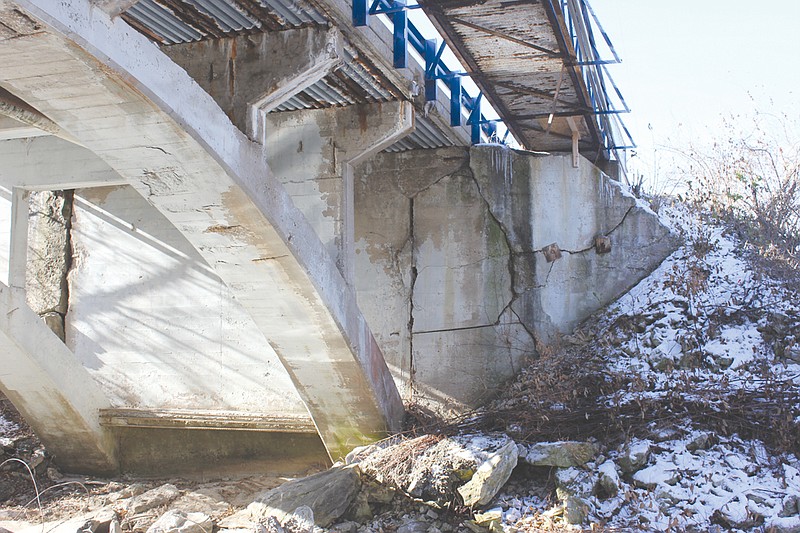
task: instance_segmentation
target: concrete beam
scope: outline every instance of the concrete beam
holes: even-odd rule
[[[112,20],[98,14],[86,0],[53,3],[49,0],[14,0],[19,7],[49,27],[47,32],[5,40],[0,45],[0,82],[45,113],[118,172],[181,231],[241,302],[285,365],[331,456],[337,459],[352,448],[398,428],[403,415],[402,402],[381,353],[356,302],[356,298],[312,228],[266,164],[261,146],[248,140],[221,111],[219,106],[187,73],[120,18]]]
[[[0,168],[0,185],[8,188],[17,187],[29,190],[62,190],[91,187],[122,185],[128,183],[115,171],[90,150],[53,136],[26,140],[11,140],[0,142],[0,160],[4,163]]]
[[[341,273],[352,287],[353,280],[354,236],[354,209],[353,166],[367,159],[412,131],[414,126],[413,106],[407,101],[381,104],[357,105],[341,108],[275,113],[264,115],[264,128],[268,133],[264,144],[268,162],[275,175],[282,181],[297,205],[314,227],[320,239],[336,261]]]
[[[36,109],[2,87],[0,87],[0,118],[9,118],[33,128],[41,131],[40,135],[56,135],[72,142],[76,142],[68,135],[55,123]]]
[[[0,387],[31,426],[60,466],[71,471],[110,475],[117,470],[114,439],[99,425],[99,410],[111,407],[98,386],[63,343],[27,305],[24,294],[0,282]]]
[[[407,68],[396,69],[393,65],[393,31],[377,17],[371,16],[368,26],[354,27],[352,23],[352,2],[348,0],[309,0],[310,3],[328,16],[341,31],[345,39],[370,60],[378,71],[396,87],[400,90],[404,97],[414,102],[418,111],[425,112],[428,118],[451,138],[455,145],[471,145],[470,126],[451,127],[449,115],[449,99],[441,89],[436,103],[425,102],[423,94],[426,67],[410,54]]]
[[[14,139],[19,139],[51,135],[52,134],[41,129],[21,122],[6,116],[0,116],[0,141]]]
[[[263,132],[256,131],[258,113],[268,111],[323,78],[342,61],[342,37],[335,28],[308,27],[304,28],[167,46],[162,49],[208,92],[240,130],[254,139],[263,139]]]

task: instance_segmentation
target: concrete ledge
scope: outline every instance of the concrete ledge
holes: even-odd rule
[[[306,433],[317,434],[317,429],[310,418],[224,411],[203,411],[168,409],[100,409],[100,422],[102,426],[121,427],[189,429],[198,430],[218,430],[251,431],[285,433]]]
[[[291,476],[304,475],[311,471],[327,468],[330,464],[326,450],[317,434],[301,433],[186,429],[164,428],[126,428],[120,427],[111,429],[119,443],[120,470],[124,473],[150,477],[163,477],[167,475],[177,475],[186,477],[217,478],[245,477],[260,473]]]

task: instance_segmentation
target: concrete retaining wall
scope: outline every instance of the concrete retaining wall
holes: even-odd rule
[[[584,159],[576,170],[569,155],[541,156],[491,145],[382,155],[357,168],[355,182],[356,282],[360,304],[406,399],[413,398],[456,409],[477,404],[517,371],[527,357],[535,356],[537,343],[554,343],[559,335],[571,331],[580,321],[627,290],[659,264],[673,248],[674,241],[655,215]],[[595,237],[608,236],[612,250],[601,254],[595,250]],[[557,243],[561,258],[548,263],[542,248]]]

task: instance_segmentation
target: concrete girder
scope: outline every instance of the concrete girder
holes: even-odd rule
[[[356,298],[310,225],[265,163],[262,149],[239,132],[205,91],[153,44],[121,20],[100,16],[87,0],[54,3],[47,0],[19,0],[13,3],[50,27],[49,31],[0,41],[0,83],[36,107],[111,166],[170,220],[214,269],[253,318],[286,367],[331,456],[339,458],[350,449],[398,427],[403,414],[402,402],[380,351],[356,303]]]
[[[100,409],[110,408],[109,404],[99,387],[66,346],[27,305],[24,292],[0,283],[0,383],[3,392],[31,425],[50,453],[54,455],[59,464],[73,471],[101,474],[111,474],[117,470],[114,437],[100,426],[98,415]]]
[[[29,137],[48,135],[55,135],[63,138],[71,142],[76,142],[62,131],[60,127],[47,117],[26,103],[4,89],[0,86],[0,128],[5,129],[19,129],[19,125],[26,125],[34,130]],[[0,132],[0,138],[4,138],[1,131]],[[20,138],[8,136],[6,138]],[[7,119],[11,119],[10,123]]]
[[[309,27],[277,32],[265,33],[166,46],[161,49],[190,74],[216,101],[239,129],[253,139],[263,142],[263,131],[259,131],[258,113],[265,113],[323,78],[342,62],[342,36],[336,28]]]
[[[91,187],[123,185],[127,183],[120,175],[88,149],[55,137],[45,137],[26,140],[11,140],[0,143],[0,160],[4,163],[0,168],[0,186],[9,188],[17,187],[29,190],[64,190]]]
[[[349,106],[340,108],[274,113],[264,116],[266,132],[265,149],[270,168],[283,183],[298,206],[315,227],[318,235],[336,261],[343,276],[353,287],[354,267],[354,200],[353,167],[392,144],[414,129],[413,107],[409,102],[392,102]]]
[[[9,117],[4,116],[0,116],[0,141],[7,140],[28,138],[52,135],[51,133],[44,131],[39,128],[29,125]]]

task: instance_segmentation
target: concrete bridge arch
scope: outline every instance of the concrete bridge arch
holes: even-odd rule
[[[355,295],[309,223],[270,171],[261,146],[249,140],[191,78],[151,43],[119,19],[112,20],[89,1],[1,3],[3,13],[15,16],[20,23],[2,40],[0,82],[5,89],[52,120],[61,135],[98,157],[109,168],[74,180],[57,176],[47,179],[45,168],[28,156],[29,177],[6,169],[2,183],[14,199],[18,222],[23,220],[21,201],[25,190],[41,188],[70,188],[125,183],[134,189],[180,232],[244,308],[285,367],[329,454],[335,457],[398,426],[404,410],[395,385],[366,322],[356,304]],[[31,346],[22,336],[48,336],[41,328],[27,332],[7,326],[3,330],[4,359],[26,357],[38,365],[41,378],[56,377],[60,371],[35,353],[42,345]],[[8,295],[24,290],[25,233],[18,224],[12,237]],[[108,441],[97,424],[97,410],[109,405],[78,403],[69,390],[47,388],[97,432],[97,441]],[[105,447],[107,463],[103,464],[102,454],[70,459],[72,468],[105,471],[114,469],[113,449]],[[397,102],[392,122],[381,129],[390,136],[411,126],[411,109]],[[32,396],[16,395],[15,405],[35,424],[47,425]],[[31,373],[7,372],[1,380],[6,391],[30,389]],[[5,298],[3,313],[12,313],[21,300]],[[87,375],[75,369],[87,388],[93,387]],[[59,455],[58,441],[46,443]],[[74,148],[62,144],[57,145],[67,153]]]

